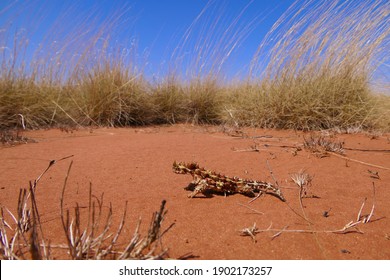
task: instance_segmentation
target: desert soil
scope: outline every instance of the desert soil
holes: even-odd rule
[[[57,160],[72,155],[73,157],[56,163],[42,178],[37,187],[37,199],[46,238],[53,244],[66,244],[60,221],[60,196],[69,165],[73,161],[65,195],[65,207],[70,209],[78,203],[84,210],[88,203],[89,186],[92,185],[93,194],[99,197],[103,192],[105,205],[112,204],[114,210],[113,231],[118,227],[126,200],[128,204],[126,224],[122,239],[131,238],[138,219],[142,217],[141,233],[145,234],[153,212],[158,210],[162,200],[166,200],[168,212],[162,228],[175,224],[162,238],[162,246],[169,248],[169,257],[191,256],[196,259],[390,259],[390,142],[388,134],[340,134],[321,132],[333,141],[343,141],[346,148],[344,158],[335,154],[315,154],[302,148],[304,137],[309,137],[310,133],[259,129],[245,129],[239,132],[232,130],[224,131],[221,127],[205,126],[175,125],[162,127],[81,129],[67,132],[56,129],[49,130],[27,131],[22,134],[37,142],[12,146],[6,145],[0,146],[0,203],[15,212],[20,187],[25,187],[45,170],[51,160]],[[240,195],[186,198],[189,192],[183,189],[192,179],[190,175],[180,175],[172,172],[173,161],[198,162],[202,167],[228,175],[267,181],[278,184],[287,200],[287,204],[270,195],[264,195],[250,203],[251,198]],[[308,174],[313,178],[302,200],[303,212],[301,207],[298,186],[290,179],[300,171]],[[368,223],[360,223],[346,231],[334,232],[343,229],[350,221],[356,222],[362,203],[367,199],[360,215],[362,220],[374,209],[373,215]],[[258,233],[253,237],[240,235],[241,230],[255,226],[259,230],[270,230]],[[67,254],[55,253],[54,258],[67,258]],[[302,218],[304,214],[311,223]],[[126,241],[121,239],[119,246]]]

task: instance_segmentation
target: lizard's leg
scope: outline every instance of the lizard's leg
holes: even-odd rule
[[[193,175],[193,180],[183,189],[190,191],[194,191],[194,190],[199,183],[201,179],[197,175]]]
[[[199,181],[193,191],[193,192],[188,195],[189,198],[193,198],[195,196],[199,193],[204,193],[207,189],[208,191],[209,187],[206,180],[205,181],[204,179]]]
[[[254,201],[260,197],[264,192],[260,190],[259,190],[258,194],[247,203],[250,203]]]
[[[253,187],[247,184],[238,184],[237,187],[237,192],[245,195],[250,197],[254,197],[255,195],[254,190],[253,192]]]

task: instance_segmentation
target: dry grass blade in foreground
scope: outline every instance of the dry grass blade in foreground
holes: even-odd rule
[[[139,231],[140,219],[131,239],[124,248],[119,248],[118,241],[125,223],[127,204],[122,218],[117,230],[113,234],[112,229],[113,209],[111,203],[108,208],[108,212],[104,214],[103,194],[99,199],[93,195],[91,185],[89,192],[87,225],[83,228],[81,216],[81,207],[77,204],[73,209],[75,217],[71,217],[71,210],[64,210],[64,195],[68,177],[72,166],[72,161],[66,176],[60,201],[61,220],[68,245],[53,244],[44,237],[44,227],[40,219],[39,208],[35,196],[37,186],[39,181],[54,164],[70,157],[66,157],[59,160],[52,160],[44,172],[33,181],[28,189],[20,189],[16,216],[2,204],[0,208],[0,258],[9,260],[26,259],[51,259],[52,250],[61,250],[68,249],[68,255],[72,259],[163,259],[167,254],[168,248],[158,248],[161,244],[161,238],[173,225],[172,223],[166,230],[162,231],[161,226],[167,211],[164,207],[167,201],[163,200],[159,211],[153,214],[147,237],[142,237]],[[7,221],[7,215],[12,219],[11,223]]]

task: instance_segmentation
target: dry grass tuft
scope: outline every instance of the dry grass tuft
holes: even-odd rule
[[[24,136],[20,130],[0,130],[0,143],[4,145],[8,145],[12,146],[20,144],[32,143],[35,142],[34,140]]]
[[[245,76],[238,84],[223,79],[229,58],[258,24],[260,19],[247,22],[242,21],[249,5],[234,19],[227,20],[229,26],[221,26],[221,18],[213,16],[218,9],[213,2],[208,3],[184,34],[179,45],[172,51],[168,74],[154,82],[147,81],[144,69],[146,64],[137,53],[136,43],[132,42],[129,46],[118,46],[110,37],[120,26],[128,7],[107,16],[102,25],[92,26],[84,18],[94,19],[93,15],[78,19],[70,26],[63,26],[63,21],[57,22],[52,30],[64,30],[65,39],[63,43],[41,42],[47,48],[36,50],[36,55],[31,58],[25,55],[28,44],[28,37],[4,33],[0,38],[0,48],[0,129],[20,127],[19,114],[24,116],[26,129],[66,125],[79,126],[120,126],[174,123],[180,122],[224,124],[230,125],[309,130],[329,129],[390,130],[390,97],[378,94],[372,87],[378,67],[387,67],[389,30],[387,25],[390,6],[386,1],[365,2],[309,1],[295,3],[273,26],[259,47]],[[58,31],[45,37],[56,42]],[[179,73],[186,66],[184,77]]]
[[[166,200],[162,201],[159,211],[154,213],[146,236],[142,237],[139,231],[141,220],[140,218],[132,237],[123,248],[118,246],[118,241],[125,223],[127,204],[122,218],[117,230],[113,232],[112,227],[113,209],[111,203],[106,214],[104,212],[103,195],[99,198],[93,195],[91,185],[89,193],[87,225],[83,227],[80,207],[77,203],[73,210],[73,217],[69,209],[65,211],[64,206],[64,195],[72,164],[70,164],[63,187],[62,195],[60,200],[61,220],[65,236],[67,241],[67,245],[59,244],[53,244],[44,237],[44,228],[40,219],[39,207],[35,198],[36,189],[40,180],[51,167],[59,161],[69,158],[69,156],[59,160],[52,160],[44,172],[32,182],[28,188],[20,189],[16,215],[4,206],[0,206],[0,258],[9,260],[26,259],[37,259],[44,260],[51,259],[53,250],[66,250],[70,258],[75,260],[90,259],[96,260],[107,259],[162,259],[166,257],[168,249],[161,247],[161,238],[173,225],[162,231],[162,223],[167,212],[165,208]]]
[[[324,136],[316,136],[312,134],[308,138],[304,137],[304,142],[303,144],[305,149],[306,149],[320,157],[328,156],[328,152],[336,153],[337,154],[344,155],[345,151],[343,147],[344,146],[344,142],[336,141],[333,140]]]
[[[367,129],[374,127],[385,127],[389,124],[388,111],[378,100],[382,99],[388,110],[389,96],[378,97],[374,95],[370,85],[372,76],[378,66],[383,66],[382,62],[388,60],[388,40],[390,33],[388,26],[389,3],[383,1],[367,2],[309,1],[295,3],[274,25],[260,46],[252,64],[252,76],[255,82],[238,86],[232,90],[231,114],[239,124],[267,127],[315,130],[336,127],[346,129],[352,127]]]

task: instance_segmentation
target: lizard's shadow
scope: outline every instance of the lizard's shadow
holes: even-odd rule
[[[232,194],[226,193],[226,194],[213,191],[214,190],[205,190],[202,192],[202,196],[195,196],[191,198],[196,199],[209,199],[214,197],[215,196],[229,196],[234,194]],[[184,187],[184,190],[190,191],[194,191],[196,184],[192,183],[189,183],[188,186]]]

